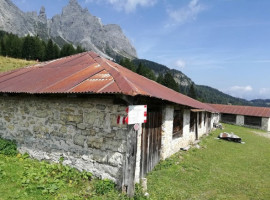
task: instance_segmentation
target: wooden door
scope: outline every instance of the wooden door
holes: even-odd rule
[[[148,112],[147,117],[147,123],[143,124],[142,130],[141,145],[141,165],[140,176],[141,178],[145,177],[147,173],[151,171],[160,160],[161,140],[161,133],[162,117],[162,113],[158,111],[154,112]]]

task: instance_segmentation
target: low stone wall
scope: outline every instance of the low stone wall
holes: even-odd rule
[[[127,125],[118,125],[116,120],[118,115],[125,115],[125,106],[118,105],[114,105],[111,99],[71,98],[61,97],[61,98],[25,96],[8,97],[0,96],[0,136],[7,139],[17,140],[19,151],[28,153],[33,157],[40,160],[46,160],[58,162],[61,157],[65,158],[63,164],[69,165],[81,170],[86,170],[101,178],[108,178],[119,184],[122,178],[124,161],[126,149],[126,140]]]

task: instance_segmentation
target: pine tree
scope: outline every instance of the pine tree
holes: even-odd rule
[[[59,58],[60,54],[60,49],[57,44],[55,44],[53,45],[54,51],[54,59],[55,59]]]
[[[79,45],[78,45],[76,49],[76,53],[81,53],[87,51]]]
[[[190,97],[194,99],[198,98],[197,97],[194,85],[194,83],[192,83],[189,90],[188,95]]]
[[[121,59],[119,63],[120,65],[129,69],[135,72],[136,70],[134,64],[128,59],[126,58],[122,58],[124,59]]]
[[[156,79],[155,75],[152,70],[146,67],[141,63],[139,63],[138,68],[137,66],[136,73],[137,73],[145,77],[155,81]]]
[[[179,92],[179,86],[174,79],[172,75],[171,75],[168,71],[165,75],[163,80],[161,84],[178,92]]]
[[[161,84],[163,83],[163,79],[164,79],[163,75],[160,73],[156,81],[157,82]]]
[[[46,44],[45,56],[45,60],[51,60],[55,58],[54,45],[52,40],[50,39],[49,38],[47,45]]]
[[[72,44],[65,44],[62,48],[60,52],[60,56],[63,57],[75,54],[76,52],[76,51],[73,46]]]

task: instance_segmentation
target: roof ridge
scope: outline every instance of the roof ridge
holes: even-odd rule
[[[101,63],[100,63],[109,74],[113,77],[115,82],[119,89],[125,93],[125,94],[129,95],[134,96],[138,94],[139,94],[138,90],[134,85],[134,84],[127,79],[118,69],[118,68],[110,64],[106,58],[101,57],[96,57],[98,58],[93,58],[99,63],[100,62],[96,59],[99,58],[104,64],[103,66]]]

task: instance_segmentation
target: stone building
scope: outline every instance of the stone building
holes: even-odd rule
[[[270,131],[270,108],[264,107],[239,106],[229,105],[213,104],[209,104],[210,106],[214,108],[219,112],[220,112],[221,121],[227,123],[235,124],[240,126],[244,126],[252,128],[261,129],[266,131]]]
[[[0,137],[16,140],[20,151],[29,153],[35,159],[58,162],[60,158],[64,159],[63,164],[72,166],[80,170],[86,170],[101,178],[108,178],[115,182],[131,195],[133,191],[134,182],[145,176],[160,160],[168,157],[194,141],[211,130],[213,122],[218,120],[215,110],[210,106],[183,95],[154,82],[92,52],[84,53],[23,68],[0,74]],[[147,105],[147,122],[139,125],[135,131],[134,125],[122,124],[118,121],[127,115],[126,108],[130,105]]]

